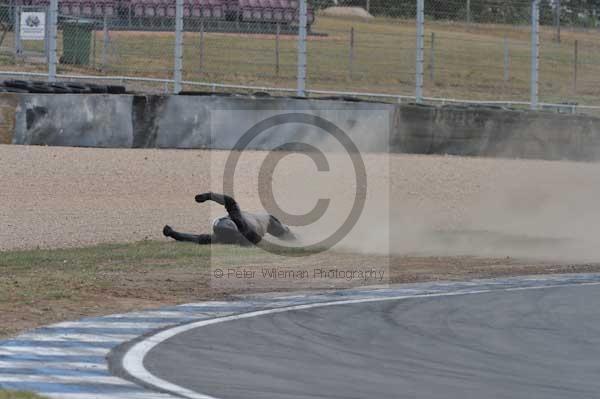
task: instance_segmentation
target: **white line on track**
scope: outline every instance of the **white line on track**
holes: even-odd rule
[[[113,376],[57,376],[29,375],[1,374],[0,372],[0,383],[21,382],[52,383],[79,384],[109,384],[114,386],[131,387],[137,387],[134,383],[126,381],[120,378]]]
[[[62,370],[75,370],[83,372],[87,370],[102,371],[108,371],[108,365],[104,363],[102,364],[75,362],[65,362],[61,363],[51,362],[46,362],[35,360],[24,360],[20,361],[0,361],[0,369],[6,368],[13,369],[41,369],[48,368]]]
[[[192,391],[162,379],[149,372],[143,364],[145,356],[155,347],[165,341],[177,335],[190,330],[210,325],[231,321],[280,313],[291,311],[342,305],[411,299],[454,296],[459,296],[497,292],[502,292],[543,289],[600,285],[600,282],[592,282],[588,283],[558,284],[541,286],[501,288],[472,290],[453,292],[407,295],[387,297],[365,298],[317,303],[299,305],[251,312],[207,320],[203,320],[161,331],[135,344],[127,351],[122,360],[122,366],[131,376],[153,387],[190,399],[219,399],[212,396]]]
[[[140,334],[106,334],[100,335],[91,333],[87,334],[63,333],[59,332],[53,333],[44,332],[46,333],[29,333],[19,336],[19,340],[27,340],[43,342],[48,341],[63,341],[67,342],[71,341],[92,342],[121,342],[133,339]]]
[[[216,307],[214,308],[225,307],[246,307],[249,305],[242,303],[233,303],[225,301],[216,301],[212,302],[194,303],[177,305],[176,307],[192,307],[211,308]]]
[[[141,392],[137,393],[131,393],[121,394],[121,393],[113,395],[112,398],[125,399],[173,399],[173,396],[168,394],[164,394],[153,392]],[[99,395],[96,393],[64,393],[57,393],[43,394],[46,396],[58,399],[98,399]]]
[[[110,348],[84,348],[86,347],[71,348],[67,347],[63,348],[59,347],[55,348],[39,347],[34,345],[28,346],[13,346],[5,345],[0,350],[0,354],[4,355],[25,354],[35,353],[37,355],[42,355],[46,356],[59,355],[88,356],[101,356],[106,355],[110,352]]]
[[[110,315],[110,317],[115,318],[149,318],[153,317],[162,318],[171,318],[175,319],[189,317],[189,313],[182,311],[175,311],[153,310],[148,311],[143,311],[127,313]]]
[[[139,323],[132,322],[94,321],[75,321],[71,322],[64,322],[52,325],[53,328],[99,328],[114,329],[116,330],[121,329],[125,329],[140,328]],[[150,322],[144,323],[146,327],[153,328],[159,328],[170,323],[166,321],[164,322]]]

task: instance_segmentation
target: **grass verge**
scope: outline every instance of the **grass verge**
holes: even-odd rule
[[[38,395],[30,392],[14,391],[12,391],[0,390],[0,399],[44,399],[44,397]]]
[[[236,294],[305,289],[310,288],[300,282],[292,282],[288,285],[224,285],[211,283],[211,267],[256,269],[264,267],[280,267],[307,270],[317,266],[346,268],[356,265],[385,264],[389,269],[387,281],[395,283],[441,280],[461,280],[523,274],[578,272],[600,272],[600,265],[574,265],[524,261],[510,258],[490,259],[471,257],[439,257],[405,256],[391,257],[342,253],[325,253],[303,257],[291,257],[268,254],[260,249],[217,245],[210,247],[170,242],[145,241],[132,244],[116,244],[70,249],[10,251],[0,253],[0,337],[12,336],[24,330],[56,322],[89,316],[108,314],[203,300],[226,299]],[[344,282],[343,287],[362,284],[358,282]],[[336,288],[331,285],[320,288]]]

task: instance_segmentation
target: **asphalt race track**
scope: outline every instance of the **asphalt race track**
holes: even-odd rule
[[[219,398],[445,398],[597,398],[600,390],[600,285],[581,286],[480,293],[465,295],[419,298],[329,306],[270,314],[209,325],[179,334],[154,347],[144,359],[144,366],[155,376],[192,391]]]

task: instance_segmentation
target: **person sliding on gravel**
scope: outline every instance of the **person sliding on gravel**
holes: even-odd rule
[[[229,244],[248,245],[260,243],[264,235],[268,233],[283,240],[294,240],[296,237],[285,224],[281,223],[277,218],[269,214],[257,214],[241,211],[236,201],[231,197],[226,195],[209,192],[208,193],[200,194],[195,197],[196,202],[201,203],[211,200],[223,205],[227,211],[228,215],[215,219],[212,225],[213,234],[201,234],[197,235],[177,232],[167,225],[163,229],[163,234],[178,241],[185,241],[205,245],[214,243],[217,244]]]

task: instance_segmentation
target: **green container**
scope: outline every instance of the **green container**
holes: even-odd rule
[[[75,21],[71,22],[63,22],[63,53],[60,62],[65,64],[80,65],[88,65],[90,61],[90,54],[93,26],[93,22],[79,21]]]

